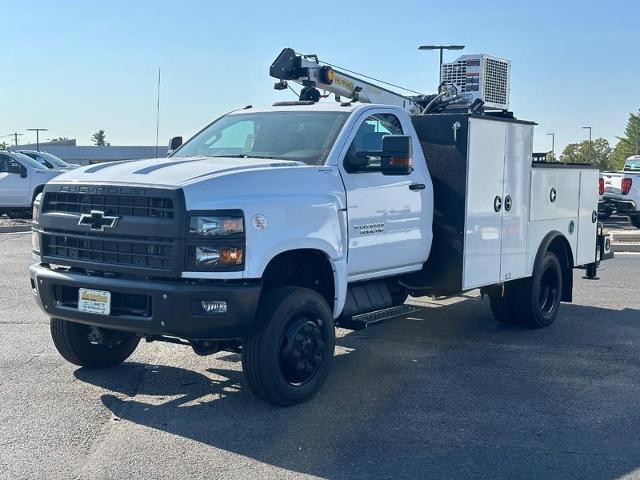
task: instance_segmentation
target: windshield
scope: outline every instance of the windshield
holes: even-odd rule
[[[56,156],[47,152],[40,152],[38,153],[52,164],[59,167],[69,167],[69,164]]]
[[[20,163],[24,166],[29,166],[32,168],[40,170],[47,170],[47,167],[39,162],[24,154],[15,152],[11,152],[11,156]]]
[[[279,111],[239,114],[232,114],[222,117],[198,134],[175,152],[174,157],[199,156],[223,157],[221,156],[268,158],[298,161],[311,165],[323,165],[331,149],[336,138],[348,116],[347,112],[322,112]]]
[[[627,171],[631,170],[634,171],[640,171],[640,159],[628,159],[625,163],[624,170]]]

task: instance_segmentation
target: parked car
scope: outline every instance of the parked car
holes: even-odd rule
[[[618,173],[607,173],[603,174],[605,185],[604,200],[608,209],[614,210],[622,215],[628,215],[632,224],[636,227],[640,229],[640,155],[636,155],[628,158],[625,162],[623,171]]]
[[[52,154],[47,152],[28,150],[16,150],[16,152],[21,153],[28,156],[50,169],[66,171],[74,169],[79,167],[79,164],[72,164],[68,163],[56,156]]]
[[[30,215],[35,198],[41,192],[48,181],[60,174],[62,170],[49,169],[30,157],[18,152],[0,151],[0,215],[5,214],[11,217],[18,217]]]

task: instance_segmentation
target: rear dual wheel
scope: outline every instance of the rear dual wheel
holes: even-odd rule
[[[530,328],[543,328],[551,325],[557,316],[562,296],[563,283],[562,278],[562,267],[556,255],[551,252],[546,252],[539,264],[535,266],[533,276],[526,279],[513,281],[505,285],[504,293],[490,295],[491,308],[495,318],[502,324],[518,324]]]

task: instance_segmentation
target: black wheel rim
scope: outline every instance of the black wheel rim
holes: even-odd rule
[[[556,306],[559,294],[559,281],[557,273],[553,267],[547,267],[542,274],[540,282],[540,289],[538,298],[540,311],[544,315],[548,315],[552,313]]]
[[[323,359],[325,343],[321,326],[323,321],[314,314],[308,312],[299,314],[291,318],[284,331],[281,343],[280,354],[280,365],[284,379],[291,385],[297,386],[305,384],[313,378],[319,369]]]

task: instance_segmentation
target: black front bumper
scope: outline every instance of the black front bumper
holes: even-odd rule
[[[612,209],[620,213],[637,213],[638,208],[636,202],[632,200],[630,200],[606,199],[606,204]]]
[[[245,337],[252,327],[261,290],[260,282],[220,283],[180,280],[152,280],[109,277],[53,269],[43,264],[34,264],[29,268],[33,292],[43,310],[48,316],[95,326],[138,333],[143,336],[169,336],[192,340],[219,340]],[[78,288],[87,288],[112,292],[112,311],[109,316],[82,312],[77,309]],[[199,306],[202,300],[227,301],[227,312],[206,314]]]

